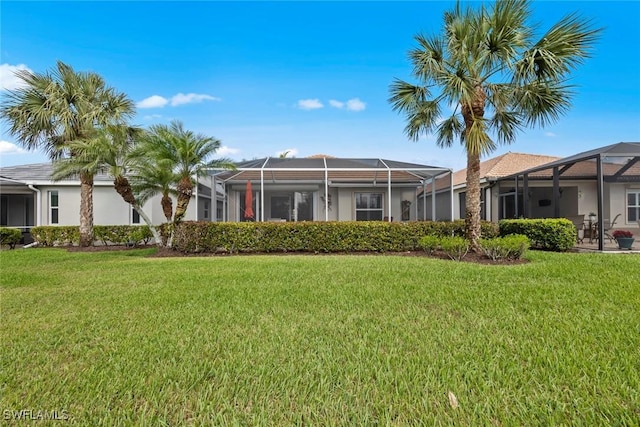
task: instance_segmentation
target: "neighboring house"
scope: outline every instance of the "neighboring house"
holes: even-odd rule
[[[563,217],[572,219],[583,218],[586,223],[590,213],[594,213],[602,234],[616,220],[612,228],[638,228],[640,218],[640,142],[626,143],[622,142],[588,151],[564,158],[516,153],[509,153],[481,162],[481,219],[496,221],[507,218],[552,218]],[[455,218],[465,218],[466,168],[453,173],[453,201]],[[431,219],[430,213],[432,188],[427,186],[424,192],[426,199],[419,195],[419,205],[426,204],[427,219]],[[448,208],[448,201],[442,197],[436,200],[436,212]],[[444,183],[436,183],[435,194],[447,195],[448,190]]]
[[[586,219],[590,213],[595,213],[597,221],[608,228],[615,218],[616,222],[613,228],[636,228],[640,219],[640,143],[636,142],[626,143],[622,142],[581,153],[542,165],[526,169],[499,179],[498,184],[500,194],[509,193],[513,194],[512,210],[506,212],[514,217],[540,218],[545,217],[569,217],[582,216]]]
[[[559,157],[509,152],[508,153],[480,162],[481,219],[496,221],[501,218],[510,217],[509,213],[511,209],[512,195],[508,191],[499,192],[496,186],[499,179],[532,167],[538,166],[559,159]],[[441,181],[435,186],[436,200],[435,209],[437,214],[432,216],[433,189],[429,184],[425,189],[426,198],[422,197],[422,190],[419,195],[419,214],[421,218],[426,211],[426,219],[442,219],[452,201],[446,197],[449,191],[447,182]],[[453,196],[453,205],[454,219],[464,219],[466,214],[466,178],[467,168],[454,172],[452,176]],[[486,203],[487,199],[491,203]]]
[[[336,158],[324,155],[317,155],[305,158],[265,158],[243,162],[237,165],[237,170],[216,172],[211,178],[217,185],[221,183],[227,196],[223,211],[224,221],[347,221],[370,220],[407,221],[420,219],[418,213],[416,189],[432,182],[450,181],[451,170],[446,168],[379,159]],[[444,218],[451,219],[451,207]],[[250,186],[250,196],[246,197],[248,182]]]
[[[50,177],[53,169],[51,163],[44,163],[0,168],[0,225],[21,228],[25,234],[35,225],[79,225],[80,183],[78,179],[70,179],[53,182]],[[114,225],[145,224],[139,216],[121,197],[114,189],[112,178],[101,172],[94,177],[93,201],[94,205],[94,225]],[[192,201],[189,205],[185,220],[209,220],[213,217],[211,194],[208,180],[199,183]],[[162,224],[165,220],[160,201],[160,196],[156,196],[145,203],[143,208],[154,224]],[[218,193],[218,198],[223,199],[222,195]]]

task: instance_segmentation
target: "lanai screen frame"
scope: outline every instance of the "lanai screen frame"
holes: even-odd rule
[[[333,186],[329,176],[333,172],[361,172],[374,173],[373,185],[377,184],[377,173],[385,173],[389,211],[391,212],[393,173],[403,173],[415,178],[415,182],[401,181],[408,186],[415,183],[415,188],[425,188],[427,184],[449,175],[450,213],[450,220],[453,220],[454,207],[453,200],[453,182],[452,178],[453,170],[449,168],[401,162],[378,158],[336,158],[332,157],[302,158],[278,158],[270,157],[240,163],[235,170],[211,169],[210,173],[212,178],[212,188],[216,188],[218,182],[222,183],[225,196],[223,213],[226,217],[226,186],[230,183],[238,184],[247,181],[239,177],[248,172],[260,172],[260,180],[251,183],[260,184],[260,222],[265,221],[264,191],[265,185],[265,174],[280,172],[308,173],[313,172],[322,174],[322,181],[326,195],[330,187],[340,187],[349,184],[356,184],[370,185],[371,181],[363,180],[345,181]],[[282,167],[272,166],[273,163],[294,163],[292,162],[313,164],[316,166],[296,167]],[[325,196],[324,203],[325,221],[329,221],[329,200]],[[364,165],[359,167],[345,167],[331,165],[341,162]],[[433,216],[435,218],[435,203],[432,203]],[[392,222],[392,217],[388,214],[388,221]],[[271,177],[272,182],[277,183],[276,179]],[[426,211],[422,214],[426,219]],[[298,180],[304,182],[304,177]],[[375,165],[369,167],[365,164]]]
[[[640,176],[631,176],[632,181],[628,181],[629,177],[622,176],[629,170],[640,163],[640,142],[621,142],[584,152],[500,178],[496,180],[498,184],[502,181],[514,180],[516,189],[516,209],[518,205],[517,197],[519,185],[518,181],[522,176],[523,194],[528,194],[529,175],[548,170],[552,170],[554,209],[554,217],[559,218],[560,180],[562,175],[577,163],[596,160],[596,173],[583,176],[579,179],[595,179],[597,192],[597,214],[600,219],[604,217],[604,200],[603,202],[605,175],[608,182],[635,182],[640,180]],[[629,158],[628,162],[624,164],[613,174],[605,174],[603,164],[604,158]],[[604,221],[598,220],[598,236],[604,236]],[[604,238],[598,238],[598,251],[604,251]],[[527,197],[524,201],[526,211]],[[567,179],[575,179],[573,176]]]

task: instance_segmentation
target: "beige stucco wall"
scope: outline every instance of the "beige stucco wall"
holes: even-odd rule
[[[131,224],[131,208],[111,186],[103,186],[95,185],[93,192],[94,214],[94,225],[126,225]],[[40,186],[42,200],[41,207],[41,225],[51,225],[49,191],[58,191],[59,203],[59,225],[79,225],[80,197],[80,188],[76,186],[52,186]],[[142,209],[149,216],[153,224],[162,224],[165,220],[160,203],[160,196],[155,196],[146,202]],[[188,207],[185,220],[196,220],[195,198],[193,198]],[[174,210],[176,204],[174,198]]]

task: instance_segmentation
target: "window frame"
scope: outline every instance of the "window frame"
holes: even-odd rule
[[[357,221],[369,221],[384,220],[385,203],[384,205],[385,199],[383,192],[354,192],[354,219]],[[358,212],[366,212],[371,213],[376,212],[380,212],[380,219],[372,219],[370,214],[366,215],[370,218],[364,219],[358,219]],[[371,207],[371,196],[375,196],[380,196],[380,208],[375,208]],[[366,195],[368,208],[364,208],[358,207],[358,198]]]
[[[55,190],[48,190],[49,214],[49,225],[60,225],[60,215],[59,202],[60,198],[59,191]],[[55,206],[53,199],[54,195],[56,199],[55,202]],[[55,216],[55,221],[53,220]]]
[[[625,210],[627,223],[634,223],[640,220],[640,189],[628,188],[625,193]],[[629,204],[629,197],[632,193],[635,195],[635,204]],[[635,209],[635,213],[636,219],[630,219],[630,213],[632,209]]]

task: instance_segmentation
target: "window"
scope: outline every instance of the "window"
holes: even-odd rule
[[[50,224],[59,224],[59,198],[58,191],[48,191],[49,199],[49,209],[50,207],[49,216],[49,220]]]
[[[383,193],[355,193],[356,217],[356,221],[383,220],[383,204],[382,206],[383,197]]]
[[[206,199],[203,203],[203,215],[204,219],[209,219],[210,202],[207,200]]]
[[[131,208],[132,212],[131,221],[132,224],[139,224],[141,223],[141,219],[139,214],[132,206]]]
[[[640,220],[640,190],[629,190],[627,193],[627,222],[634,222]]]

